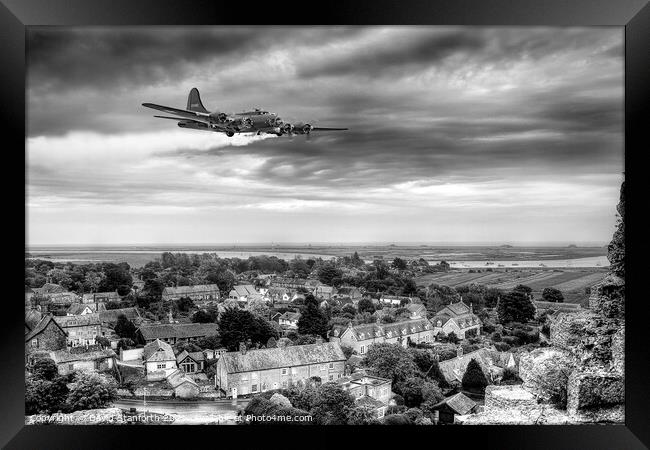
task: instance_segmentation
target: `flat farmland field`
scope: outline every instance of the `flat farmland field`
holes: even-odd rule
[[[470,272],[466,270],[454,270],[450,272],[442,273],[426,274],[415,279],[418,286],[427,286],[433,283],[452,287],[456,287],[473,283],[507,291],[519,284],[529,286],[533,291],[535,298],[540,299],[544,288],[551,287],[558,289],[564,294],[565,302],[586,304],[589,296],[585,290],[597,283],[606,276],[606,270],[599,268],[584,268],[578,269],[549,270],[539,269],[512,269],[489,272],[483,271]]]

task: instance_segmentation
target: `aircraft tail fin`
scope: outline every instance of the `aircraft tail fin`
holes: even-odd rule
[[[208,112],[202,103],[200,97],[199,92],[197,88],[192,88],[189,94],[187,104],[187,110],[198,112],[206,113]]]

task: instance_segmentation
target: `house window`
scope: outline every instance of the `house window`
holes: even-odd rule
[[[282,368],[281,370],[281,374],[284,375],[288,374],[287,373],[287,369],[286,368]]]
[[[362,345],[360,348],[360,354],[364,354],[365,352],[365,346]]]
[[[74,364],[68,364],[68,369],[69,371],[73,371],[74,369]]]
[[[258,389],[258,385],[257,384],[253,384],[251,388],[251,392],[257,392]]]
[[[39,345],[38,338],[36,338],[32,340],[31,344],[32,348],[38,348]]]
[[[339,372],[337,375],[337,379],[340,379],[341,378],[341,374]]]
[[[333,374],[330,374],[328,377],[329,381],[332,381],[333,379]]]
[[[157,369],[165,369],[166,367],[166,363],[161,363],[157,364]]]
[[[331,361],[329,364],[329,369],[333,369],[334,367],[334,365]]]

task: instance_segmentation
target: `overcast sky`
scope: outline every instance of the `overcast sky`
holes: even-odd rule
[[[623,28],[352,27],[258,28],[230,27],[28,28],[27,150],[28,244],[248,243],[253,242],[609,242],[614,229],[615,209],[623,176]],[[347,126],[351,130],[293,137],[257,137],[181,129],[173,121],[156,119],[141,103],[148,102],[184,108],[190,88],[197,86],[207,110],[237,112],[258,106],[278,113],[285,121],[305,121],[317,126]]]

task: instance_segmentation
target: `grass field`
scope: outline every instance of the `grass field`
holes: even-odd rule
[[[481,272],[470,272],[466,270],[461,270],[444,273],[429,274],[419,277],[415,280],[418,286],[426,286],[433,283],[455,287],[473,283],[504,290],[509,290],[520,284],[528,286],[532,289],[535,297],[539,299],[544,288],[553,287],[560,290],[565,295],[565,302],[586,304],[588,297],[585,289],[592,286],[606,276],[606,270],[598,268],[585,268],[583,269],[542,270],[518,269],[511,269],[507,271]]]

